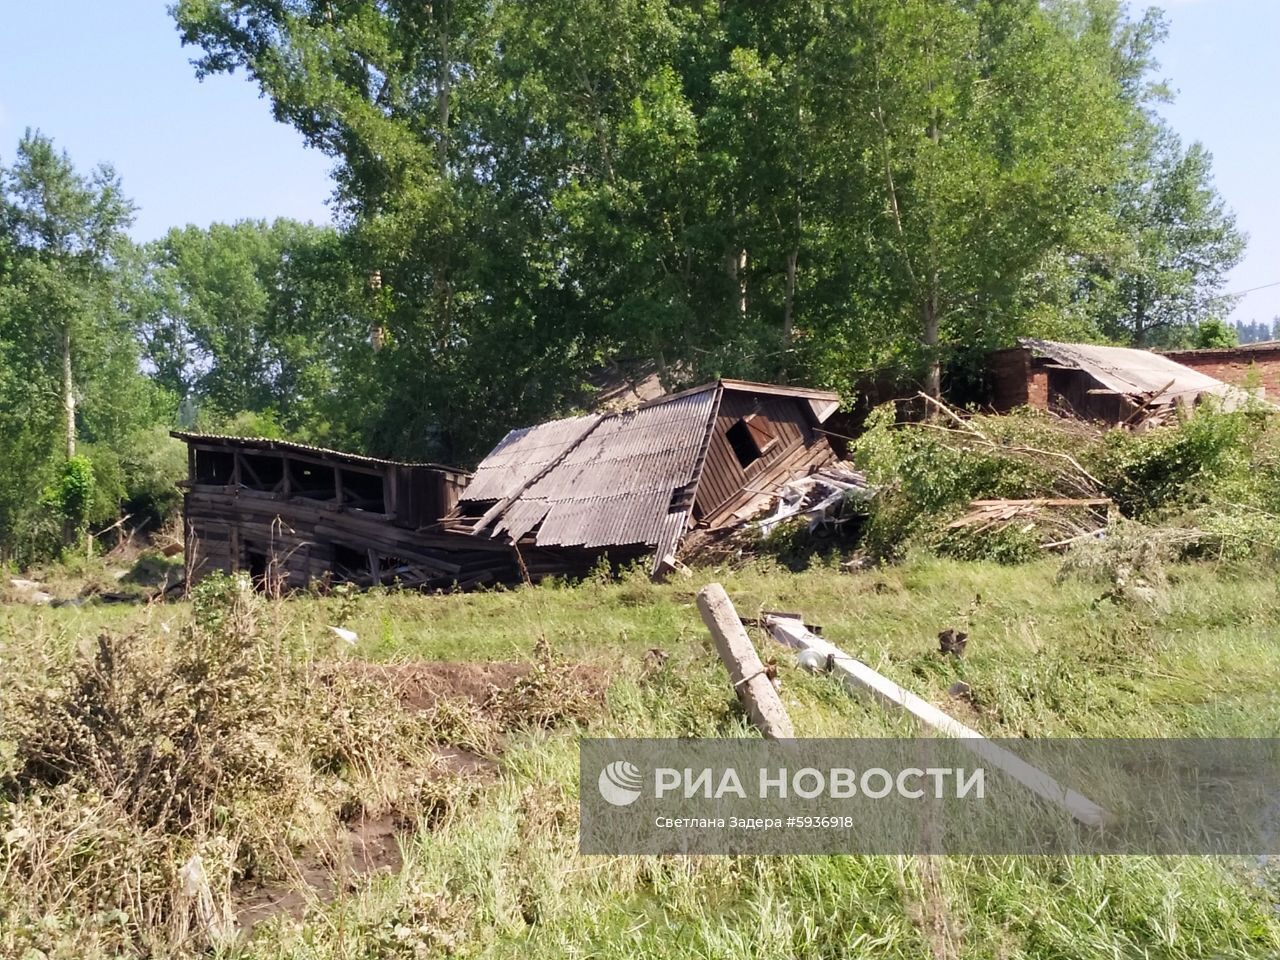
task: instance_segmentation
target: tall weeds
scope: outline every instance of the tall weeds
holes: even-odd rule
[[[265,605],[244,578],[212,577],[196,589],[191,626],[175,634],[101,635],[76,654],[69,667],[35,643],[5,653],[14,670],[0,689],[0,957],[75,943],[87,955],[196,949],[229,935],[232,884],[288,875],[298,849],[331,839],[338,816],[353,817],[371,806],[392,806],[417,787],[434,761],[421,751],[421,726],[375,685],[325,671],[308,650],[284,650],[290,641],[279,618],[265,616]]]

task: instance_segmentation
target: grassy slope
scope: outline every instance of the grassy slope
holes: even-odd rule
[[[574,733],[524,736],[509,746],[503,780],[477,802],[409,843],[409,867],[397,878],[376,879],[342,903],[316,907],[304,926],[261,930],[251,956],[342,957],[427,955],[448,950],[483,956],[630,956],[1137,957],[1274,956],[1280,953],[1280,919],[1253,877],[1232,861],[1126,858],[579,858],[576,854],[577,759]],[[543,634],[565,658],[608,663],[617,669],[606,714],[591,735],[749,735],[693,606],[694,591],[705,580],[722,580],[745,617],[760,609],[800,609],[836,643],[992,736],[1274,735],[1280,723],[1280,592],[1273,574],[1199,566],[1176,567],[1153,605],[1099,601],[1106,587],[1074,578],[1056,582],[1057,562],[1018,567],[924,561],[855,575],[824,568],[797,575],[767,570],[709,571],[664,586],[629,577],[619,582],[448,597],[397,595],[284,602],[271,610],[289,629],[321,634],[326,623],[344,622],[361,635],[354,655],[378,660],[525,658]],[[784,693],[800,735],[869,736],[907,732],[900,720],[851,698],[830,680],[800,675],[779,650]],[[36,632],[65,647],[99,629],[159,629],[186,616],[183,606],[150,608],[0,609],[0,645],[8,632]],[[969,630],[971,646],[962,665],[936,656],[936,632],[949,625]],[[944,692],[961,677],[971,684],[980,709],[960,709]],[[671,654],[664,669],[645,678],[641,661],[651,647]]]

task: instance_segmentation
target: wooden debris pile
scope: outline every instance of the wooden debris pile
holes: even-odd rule
[[[1106,497],[1090,498],[980,499],[971,502],[969,512],[948,524],[948,530],[962,530],[974,535],[1018,524],[1025,533],[1038,530],[1050,536],[1042,545],[1045,549],[1063,548],[1075,542],[1098,535],[1110,522],[1114,503]]]

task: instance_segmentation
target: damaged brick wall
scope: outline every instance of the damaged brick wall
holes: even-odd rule
[[[1030,349],[1015,347],[996,351],[988,355],[987,378],[989,391],[988,401],[992,408],[1002,413],[1023,405],[1046,410],[1049,405],[1048,371],[1032,357]]]
[[[1163,355],[1176,362],[1228,383],[1242,387],[1263,387],[1266,398],[1275,399],[1280,398],[1280,344],[1242,345],[1237,347],[1178,351],[1162,351]]]

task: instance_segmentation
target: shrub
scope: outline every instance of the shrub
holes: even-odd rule
[[[105,953],[165,954],[169,945],[149,942],[160,930],[181,941],[192,931],[214,939],[233,882],[251,876],[268,879],[289,874],[296,846],[331,845],[339,816],[380,815],[402,802],[414,808],[437,762],[420,748],[430,732],[421,720],[402,711],[388,692],[357,678],[327,674],[315,666],[314,650],[286,650],[287,637],[265,630],[264,603],[244,577],[207,577],[193,592],[193,624],[176,634],[102,636],[64,665],[36,643],[7,660],[25,665],[0,679],[0,712],[5,722],[0,754],[0,919],[0,944],[6,923],[38,931],[48,918],[123,914],[125,919],[93,933]],[[23,943],[40,950],[40,939],[24,936]],[[194,883],[200,898],[181,893]]]
[[[1026,411],[1006,416],[975,415],[962,423],[895,424],[892,405],[879,408],[869,421],[870,429],[855,446],[855,458],[880,489],[867,529],[866,546],[875,556],[898,560],[915,548],[962,558],[1018,562],[1038,554],[1040,543],[1061,541],[1048,517],[1037,518],[1038,530],[1022,519],[973,532],[949,530],[947,525],[976,499],[1111,498],[1123,516],[1176,529],[1182,555],[1205,555],[1235,558],[1280,550],[1280,429],[1271,410],[1260,406],[1226,412],[1206,405],[1172,425],[1139,432],[1111,429]]]
[[[58,477],[54,483],[46,489],[43,499],[63,526],[69,539],[86,533],[94,506],[96,485],[93,464],[86,456],[78,455],[69,458],[64,462]]]

